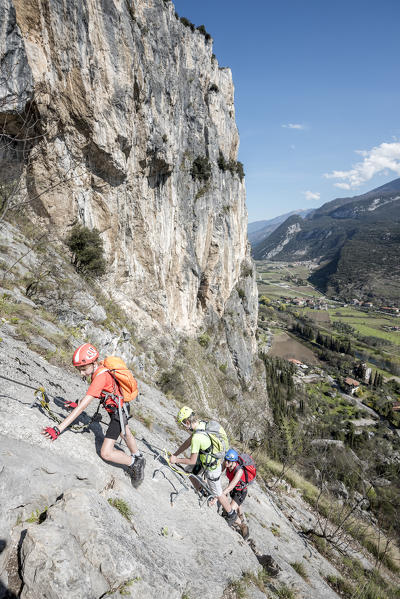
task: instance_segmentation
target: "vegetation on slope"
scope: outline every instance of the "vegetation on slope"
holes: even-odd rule
[[[358,197],[338,199],[328,203],[318,209],[307,219],[303,220],[293,216],[289,218],[266,239],[253,246],[253,254],[256,259],[265,259],[269,254],[272,260],[313,260],[321,266],[308,280],[330,296],[339,296],[347,301],[354,297],[373,300],[383,305],[397,303],[400,298],[400,285],[399,281],[400,267],[398,257],[400,242],[400,178],[389,184]],[[298,227],[297,232],[288,233],[294,224]]]
[[[400,534],[400,525],[397,515],[400,505],[400,416],[392,407],[400,395],[400,384],[394,379],[386,379],[378,369],[367,371],[367,366],[353,355],[362,343],[365,352],[376,352],[378,337],[363,335],[342,319],[331,322],[328,312],[306,311],[281,299],[288,294],[287,287],[280,287],[279,276],[287,278],[288,265],[279,270],[268,271],[268,265],[259,264],[260,308],[259,320],[261,347],[264,347],[266,332],[284,330],[304,344],[304,356],[310,349],[320,358],[322,367],[299,365],[288,361],[288,357],[270,357],[264,349],[260,355],[265,363],[267,387],[274,420],[265,431],[265,435],[254,451],[266,481],[275,476],[275,487],[285,480],[302,490],[303,497],[316,509],[316,520],[304,534],[325,549],[331,560],[337,561],[340,554],[351,554],[350,548],[356,539],[374,556],[378,563],[396,572],[400,569],[399,553],[395,543]],[[347,592],[367,597],[398,597],[397,592],[383,579],[377,582],[374,574],[369,573],[366,579],[353,572],[353,582],[349,580]],[[294,268],[290,277],[292,297],[304,290],[302,277],[296,276]],[[354,399],[345,391],[345,380],[350,377],[357,378],[361,383]],[[337,589],[342,582],[332,579],[328,584]],[[270,296],[267,280],[275,281]],[[262,274],[266,272],[277,273],[275,279]],[[325,319],[316,319],[320,313]]]

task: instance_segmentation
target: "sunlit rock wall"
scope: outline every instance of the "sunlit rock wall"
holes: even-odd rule
[[[29,123],[36,133],[23,175],[30,178],[25,192],[39,198],[32,203],[37,215],[62,237],[77,220],[102,232],[108,265],[103,287],[143,326],[191,334],[229,319],[226,344],[243,375],[249,378],[251,357],[255,350],[256,288],[248,248],[244,182],[234,170],[221,170],[217,162],[221,151],[225,160],[236,163],[239,139],[235,122],[234,91],[230,69],[220,68],[212,52],[212,40],[182,24],[176,16],[172,2],[161,0],[29,0],[1,0],[1,47],[4,51],[0,84],[0,107],[3,123],[10,124],[23,105],[31,116]],[[199,156],[209,158],[212,176],[206,181],[192,178],[193,161]]]

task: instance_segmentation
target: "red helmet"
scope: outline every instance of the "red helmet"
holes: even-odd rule
[[[72,362],[74,367],[84,366],[88,364],[92,363],[99,357],[99,353],[95,347],[88,343],[85,343],[76,349],[73,355]]]

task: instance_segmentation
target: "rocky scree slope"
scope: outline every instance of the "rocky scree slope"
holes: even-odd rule
[[[33,239],[32,224],[28,221],[19,226],[1,222],[0,265],[0,316],[9,334],[43,356],[53,364],[71,366],[71,354],[79,344],[89,341],[98,348],[102,356],[119,354],[141,379],[160,388],[183,404],[190,404],[195,410],[223,418],[225,427],[238,438],[246,440],[259,438],[269,417],[269,408],[266,393],[264,367],[256,360],[251,370],[253,374],[248,384],[240,378],[242,358],[252,358],[246,352],[241,324],[246,317],[246,302],[244,298],[238,307],[233,299],[228,305],[231,317],[225,321],[228,337],[235,341],[235,351],[227,350],[224,325],[220,322],[213,333],[203,333],[197,339],[175,331],[173,338],[155,328],[149,329],[127,315],[113,300],[113,295],[104,290],[99,283],[87,281],[76,272],[70,262],[69,252],[64,245],[53,236],[39,236],[39,243]],[[235,418],[231,417],[234,406]]]
[[[306,210],[299,209],[271,219],[270,220],[251,222],[248,226],[248,238],[253,248],[267,239],[276,229],[292,215],[297,215],[304,219],[310,215],[314,210],[310,209]]]
[[[87,385],[76,375],[52,365],[10,335],[6,324],[1,330],[0,356],[3,376],[16,382],[1,379],[0,410],[0,502],[2,507],[0,518],[0,597],[12,596],[24,598],[55,597],[72,599],[128,596],[152,599],[157,596],[200,598],[228,597],[231,583],[240,581],[244,573],[256,574],[260,569],[261,556],[271,556],[276,572],[262,592],[254,582],[248,581],[246,591],[249,598],[274,597],[283,584],[296,588],[297,597],[333,599],[337,596],[320,575],[337,574],[332,566],[297,533],[301,527],[307,525],[312,517],[302,505],[296,493],[286,498],[264,493],[257,483],[252,486],[245,504],[252,540],[247,543],[225,523],[214,508],[200,507],[194,490],[181,494],[172,507],[170,503],[171,493],[180,486],[173,474],[151,478],[157,463],[153,457],[165,448],[173,450],[184,439],[175,422],[176,404],[154,388],[140,381],[140,395],[134,406],[135,417],[129,421],[147,461],[145,482],[134,490],[123,469],[103,462],[97,454],[102,443],[104,425],[94,422],[87,433],[69,430],[52,444],[39,434],[42,427],[53,423],[42,409],[30,406],[34,398],[34,391],[19,382],[34,388],[42,384],[53,398],[76,399],[84,394]],[[300,577],[290,564],[303,561],[308,577],[307,581]],[[51,408],[62,418],[66,413],[58,399],[52,399]],[[124,501],[130,511],[125,519],[112,503]],[[83,413],[80,423],[88,422],[89,416]]]
[[[99,229],[104,242],[108,268],[101,285],[136,322],[160,340],[168,337],[172,364],[177,346],[174,339],[181,333],[194,338],[199,332],[218,333],[219,350],[230,374],[248,388],[256,378],[252,366],[256,345],[257,293],[246,233],[245,183],[239,170],[235,170],[239,139],[235,122],[234,91],[230,69],[220,68],[212,52],[212,40],[184,25],[175,15],[173,4],[162,0],[117,0],[103,4],[72,1],[64,4],[54,0],[43,3],[3,0],[0,9],[0,45],[2,52],[0,79],[0,122],[5,143],[1,146],[0,157],[16,193],[8,205],[11,211],[21,201],[34,224],[63,239],[75,221]],[[221,169],[217,164],[221,152],[230,169]]]

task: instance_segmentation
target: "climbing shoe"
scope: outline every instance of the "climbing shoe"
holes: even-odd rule
[[[224,516],[229,526],[232,526],[236,520],[237,518],[237,512],[234,510],[231,511],[233,512],[225,515],[227,516]]]
[[[132,485],[136,488],[142,483],[144,479],[145,459],[143,455],[137,457],[132,465],[128,467],[128,472],[131,479]]]

